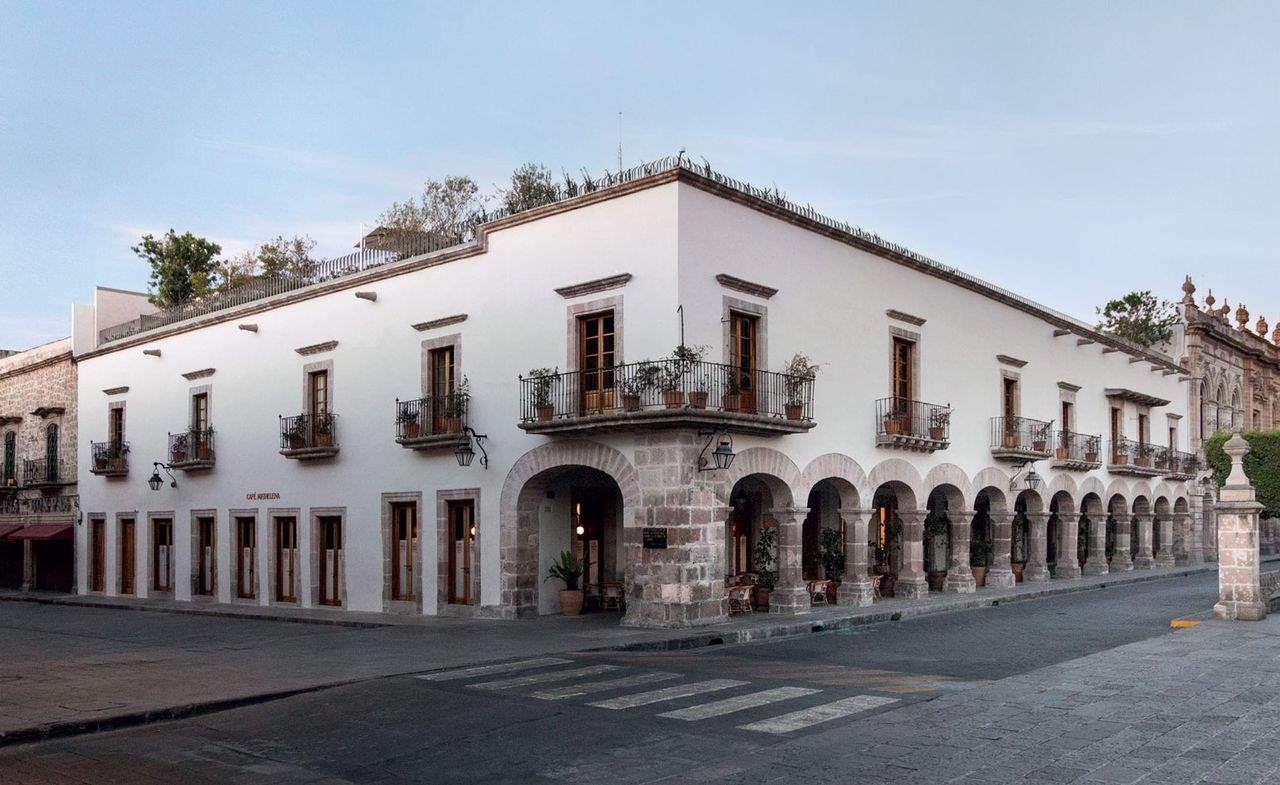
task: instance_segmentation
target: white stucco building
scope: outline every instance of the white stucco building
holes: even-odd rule
[[[589,590],[603,601],[622,595],[628,623],[679,626],[715,622],[728,612],[726,577],[761,571],[752,556],[764,526],[780,534],[772,610],[801,611],[811,600],[803,580],[818,577],[821,529],[835,530],[845,563],[837,602],[872,602],[869,564],[879,556],[898,596],[919,597],[930,589],[972,592],[970,533],[990,542],[989,585],[1167,565],[1205,558],[1201,526],[1191,513],[1186,372],[1166,357],[1129,347],[1061,314],[861,232],[683,162],[666,161],[629,174],[615,185],[483,225],[473,241],[398,260],[373,250],[327,265],[308,286],[271,286],[183,318],[160,316],[88,335],[91,313],[77,316],[81,508],[92,525],[77,528],[79,553],[104,550],[104,591],[222,603],[292,604],[407,613],[484,613],[508,617],[557,611],[557,591],[543,577],[560,550],[587,555]],[[464,425],[483,435],[487,462],[461,466],[454,452]],[[797,352],[821,366],[813,380],[778,374]],[[177,486],[147,487],[155,461],[172,464]],[[720,443],[736,456],[726,470],[698,470]],[[701,361],[664,361],[683,340],[704,350]],[[96,586],[80,558],[78,587]],[[455,397],[462,379],[469,382],[469,401]]]

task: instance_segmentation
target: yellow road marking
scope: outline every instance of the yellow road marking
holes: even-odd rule
[[[1170,627],[1175,628],[1185,628],[1197,626],[1202,622],[1190,620],[1176,619],[1170,622]]]

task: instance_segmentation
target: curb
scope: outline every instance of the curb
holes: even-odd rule
[[[195,615],[242,620],[308,624],[364,629],[372,629],[403,626],[392,622],[367,621],[345,618],[320,618],[240,612],[215,607],[203,608],[197,605],[190,607],[173,607],[145,605],[140,602],[129,602],[56,596],[38,596],[8,593],[0,593],[0,602],[16,602],[60,606],[184,615]]]

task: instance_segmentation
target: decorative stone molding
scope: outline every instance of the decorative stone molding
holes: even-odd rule
[[[216,368],[206,368],[199,370],[181,374],[183,378],[192,381],[208,377],[214,375]]]
[[[1112,399],[1117,399],[1130,401],[1141,406],[1158,407],[1169,405],[1171,401],[1151,395],[1142,393],[1125,388],[1105,388],[1104,393],[1105,397]]]
[[[997,354],[996,358],[999,363],[1019,368],[1025,367],[1028,363],[1026,361],[1003,354]]]
[[[300,355],[308,356],[333,350],[338,346],[338,340],[333,340],[325,342],[301,347],[294,350]]]
[[[769,299],[777,293],[778,289],[732,276],[724,273],[714,276],[719,284],[727,288],[764,299]]]
[[[1092,339],[1086,338],[1077,338],[1077,346],[1081,346],[1090,345],[1096,343],[1096,341]]]
[[[923,326],[927,320],[923,318],[894,309],[886,309],[885,313],[889,318],[911,324],[915,326]]]
[[[103,390],[103,394],[110,396],[127,393],[130,390],[129,386],[118,386],[120,387],[107,388]]]
[[[557,288],[553,290],[562,297],[567,299],[622,288],[634,277],[629,272],[614,275]]]
[[[19,415],[9,415],[7,416],[0,416],[0,427],[12,424],[20,423],[23,418]]]
[[[66,410],[64,406],[41,406],[31,412],[32,415],[44,419],[50,417],[64,414]]]
[[[467,320],[468,314],[457,314],[423,322],[418,323],[411,325],[413,329],[420,332],[460,323]]]
[[[1053,332],[1054,337],[1062,337],[1071,334],[1071,330],[1063,328],[1056,328]]]
[[[1064,381],[1059,381],[1058,386],[1060,390],[1072,392],[1078,392],[1083,388],[1079,385],[1077,385]]]

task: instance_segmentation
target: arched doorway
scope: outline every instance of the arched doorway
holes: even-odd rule
[[[539,573],[543,575],[558,561],[562,552],[569,551],[582,565],[581,587],[584,593],[584,610],[622,610],[625,564],[622,516],[623,504],[621,490],[614,479],[600,470],[582,466],[563,469],[547,478],[545,500],[539,519]],[[538,606],[539,614],[554,613],[560,611],[557,591],[540,593]],[[551,581],[549,587],[558,588]]]
[[[874,573],[880,576],[880,594],[885,597],[898,597],[898,580],[907,567],[906,542],[904,535],[904,514],[914,514],[917,508],[915,494],[905,483],[894,481],[880,485],[874,492],[872,505],[874,512],[869,533],[869,551],[875,556],[872,560]]]
[[[776,477],[761,472],[740,477],[733,485],[729,495],[730,513],[725,523],[726,554],[729,558],[724,579],[725,586],[751,585],[753,603],[757,610],[792,612],[808,607],[808,594],[801,582],[804,525],[802,520],[793,522],[792,497],[787,483]],[[788,564],[788,536],[799,539],[789,545],[797,563]],[[793,535],[784,529],[787,524],[793,527]]]
[[[1011,534],[1011,523],[1006,494],[999,488],[988,486],[978,491],[975,497],[975,515],[972,523],[970,549],[970,563],[978,586],[1007,587],[1014,585],[1015,580],[1009,562],[1009,549]]]
[[[855,553],[850,544],[862,522],[853,517],[860,514],[859,494],[854,485],[844,478],[828,477],[815,482],[808,495],[808,513],[804,526],[802,559],[805,580],[832,580],[834,588],[825,599],[829,602],[856,604],[862,603],[869,590],[865,576],[867,569],[864,552]],[[853,579],[849,586],[845,587],[846,578]],[[862,575],[850,574],[856,568]],[[861,564],[848,563],[851,558]]]
[[[930,591],[941,591],[945,589],[950,571],[957,555],[954,551],[955,544],[952,535],[953,527],[964,522],[961,517],[964,512],[964,501],[962,492],[953,485],[945,484],[936,487],[930,492],[924,524],[924,566]],[[972,577],[970,573],[954,577],[966,582]],[[956,586],[956,580],[951,580],[952,585]]]
[[[1011,536],[1011,565],[1017,583],[1027,579],[1037,582],[1048,580],[1046,530],[1047,525],[1043,502],[1038,492],[1028,489],[1019,493],[1015,500]]]

